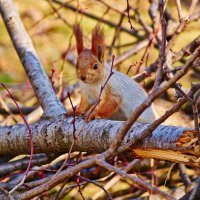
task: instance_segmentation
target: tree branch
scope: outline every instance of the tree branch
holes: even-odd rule
[[[17,52],[20,60],[24,68],[31,83],[35,93],[44,111],[44,116],[55,116],[67,112],[61,103],[56,96],[50,84],[47,76],[37,55],[33,46],[32,42],[30,38],[26,32],[18,14],[16,7],[11,0],[0,0],[0,12],[2,16],[4,22]]]
[[[194,131],[187,128],[160,125],[152,134],[152,135],[143,140],[142,143],[133,145],[134,152],[139,156],[144,154],[140,151],[143,149],[154,152],[154,150],[156,155],[156,149],[166,155],[161,158],[168,160],[172,160],[176,162],[182,162],[191,165],[199,166],[199,155],[197,144],[197,137]],[[70,148],[73,141],[73,125],[71,124],[72,118],[65,118],[63,115],[55,119],[47,120],[42,120],[30,126],[33,134],[33,139],[35,147],[35,153],[40,153],[42,152],[51,153],[53,148],[54,154],[59,154],[67,152]],[[78,118],[76,120],[76,132],[77,138],[75,141],[73,149],[77,151],[84,151],[92,153],[100,153],[107,150],[116,137],[120,128],[124,126],[124,122],[107,120],[95,120],[87,124],[82,128],[85,123],[82,119]],[[29,151],[29,141],[26,126],[18,124],[20,125],[9,126],[0,128],[0,155],[10,155],[27,154]],[[123,145],[140,137],[141,134],[150,124],[139,123],[135,123],[128,132],[122,144]],[[172,152],[173,150],[175,156],[171,159],[165,152]],[[153,155],[148,157],[154,157]]]

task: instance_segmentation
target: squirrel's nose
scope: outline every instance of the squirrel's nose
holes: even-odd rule
[[[82,81],[85,81],[86,79],[87,78],[83,75],[80,76],[82,77],[80,77]]]

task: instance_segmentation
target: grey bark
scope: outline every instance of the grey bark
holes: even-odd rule
[[[9,33],[20,60],[24,68],[31,83],[35,93],[44,111],[44,116],[55,116],[67,112],[61,103],[56,96],[40,61],[36,53],[30,38],[26,32],[24,27],[20,19],[16,8],[11,0],[0,0],[0,12],[1,14],[7,29]]]
[[[195,132],[187,128],[161,125],[156,129],[154,130],[151,136],[146,138],[142,143],[136,144],[133,148],[138,150],[141,149],[145,149],[148,151],[154,150],[171,151],[178,152],[186,156],[190,155],[194,156],[196,160],[188,160],[188,164],[199,165],[198,159],[200,155],[198,151],[198,147],[196,143],[197,139]],[[58,117],[50,119],[40,119],[37,123],[30,125],[32,131],[35,150],[34,153],[58,153],[56,154],[66,153],[70,148],[74,139],[73,136],[73,130],[72,118],[67,118],[62,115]],[[108,149],[112,141],[115,139],[117,134],[121,127],[123,127],[124,122],[107,120],[95,120],[89,123],[85,124],[83,120],[77,117],[75,125],[76,130],[75,134],[77,138],[73,147],[73,150],[80,151],[84,151],[92,153],[101,153]],[[17,125],[4,127],[0,127],[0,155],[11,155],[28,154],[30,150],[29,137],[26,125],[18,124]],[[149,125],[144,123],[135,123],[127,134],[123,142],[123,145],[127,143],[131,140],[137,139],[140,135]],[[132,154],[132,155],[134,159],[134,154]],[[187,163],[184,159],[184,163]],[[182,161],[176,159],[180,162]]]

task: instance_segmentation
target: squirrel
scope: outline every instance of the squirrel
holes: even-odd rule
[[[147,94],[142,87],[128,76],[114,69],[112,69],[113,74],[110,77],[106,85],[105,82],[110,74],[111,66],[104,62],[104,56],[105,46],[104,41],[105,39],[103,30],[99,24],[95,26],[92,32],[92,36],[91,41],[92,44],[91,49],[84,48],[83,39],[83,35],[82,30],[78,24],[75,24],[73,27],[74,34],[76,39],[78,57],[77,59],[76,70],[77,76],[79,80],[81,93],[81,99],[80,104],[75,113],[77,115],[86,114],[86,121],[88,122],[96,118],[103,118],[117,120],[127,120],[137,107],[147,98]],[[153,122],[155,119],[155,113],[152,105],[144,111],[140,116],[137,121],[149,123]],[[101,99],[98,105],[94,105],[98,101],[100,92],[104,83],[105,85],[101,97]],[[73,112],[69,110],[69,114],[73,115]]]

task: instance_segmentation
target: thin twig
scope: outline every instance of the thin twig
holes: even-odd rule
[[[113,70],[113,66],[115,57],[113,54],[112,59],[112,63],[111,65],[109,74],[103,85],[101,86],[99,95],[97,100],[93,107],[88,114],[89,115],[85,117],[87,117],[87,120],[99,104],[101,100],[102,94],[109,80],[114,73]]]
[[[186,171],[187,170],[185,165],[184,164],[180,164],[178,165],[179,169],[181,178],[186,188],[185,191],[187,192],[191,189],[192,183]]]
[[[7,88],[3,83],[1,83],[2,87],[6,88],[5,89],[8,93],[10,97],[13,101],[18,109],[20,113],[20,115],[24,122],[28,130],[29,135],[30,139],[30,157],[28,165],[26,171],[24,173],[24,177],[19,184],[14,187],[9,193],[10,194],[12,194],[19,186],[23,184],[28,173],[31,167],[31,166],[33,155],[34,150],[33,139],[32,133],[29,125],[26,120],[26,119],[17,103],[15,99]]]
[[[199,118],[197,104],[197,100],[200,95],[200,90],[198,91],[194,94],[194,101],[192,105],[192,107],[194,119],[195,130],[197,131],[197,134],[199,146],[200,146],[200,133],[199,122]]]
[[[196,7],[196,5],[198,2],[198,0],[192,0],[189,10],[188,14],[188,18],[190,18],[190,17],[193,13]]]
[[[171,196],[161,191],[156,187],[153,186],[139,178],[135,175],[132,175],[128,174],[122,170],[121,170],[118,168],[117,168],[102,160],[98,159],[97,161],[96,159],[96,164],[97,164],[102,167],[105,168],[110,171],[114,171],[115,173],[120,175],[123,179],[128,179],[132,181],[137,184],[143,188],[147,190],[149,190],[158,194],[167,199],[172,199],[170,200],[174,199],[172,200],[176,199]]]
[[[180,0],[176,0],[176,1],[177,8],[178,12],[179,19],[180,23],[183,18],[183,13],[181,4]]]
[[[157,74],[154,85],[153,90],[157,90],[162,81],[163,67],[164,64],[166,59],[165,49],[166,47],[166,30],[167,26],[164,14],[164,0],[161,0],[160,3],[160,16],[161,20],[162,34],[162,39],[160,53],[159,66],[157,72]]]
[[[101,18],[93,14],[87,12],[83,10],[77,8],[69,4],[64,3],[59,0],[52,0],[56,3],[75,12],[77,12],[88,17],[93,19],[104,23],[109,25],[110,26],[117,28],[117,24],[116,24],[111,21],[107,20],[103,18]],[[139,35],[135,30],[133,33],[133,31],[126,28],[122,26],[121,25],[121,30],[128,33],[129,34],[136,37],[136,38],[140,39],[144,39],[144,37]]]
[[[101,185],[95,181],[91,180],[79,175],[80,176],[76,175],[77,176],[81,179],[93,184],[99,187],[104,191],[106,195],[109,200],[112,200],[112,198],[108,191]]]
[[[130,29],[134,31],[135,30],[132,24],[131,19],[129,12],[130,12],[129,0],[127,0],[127,10],[128,18],[128,22],[130,25]]]

